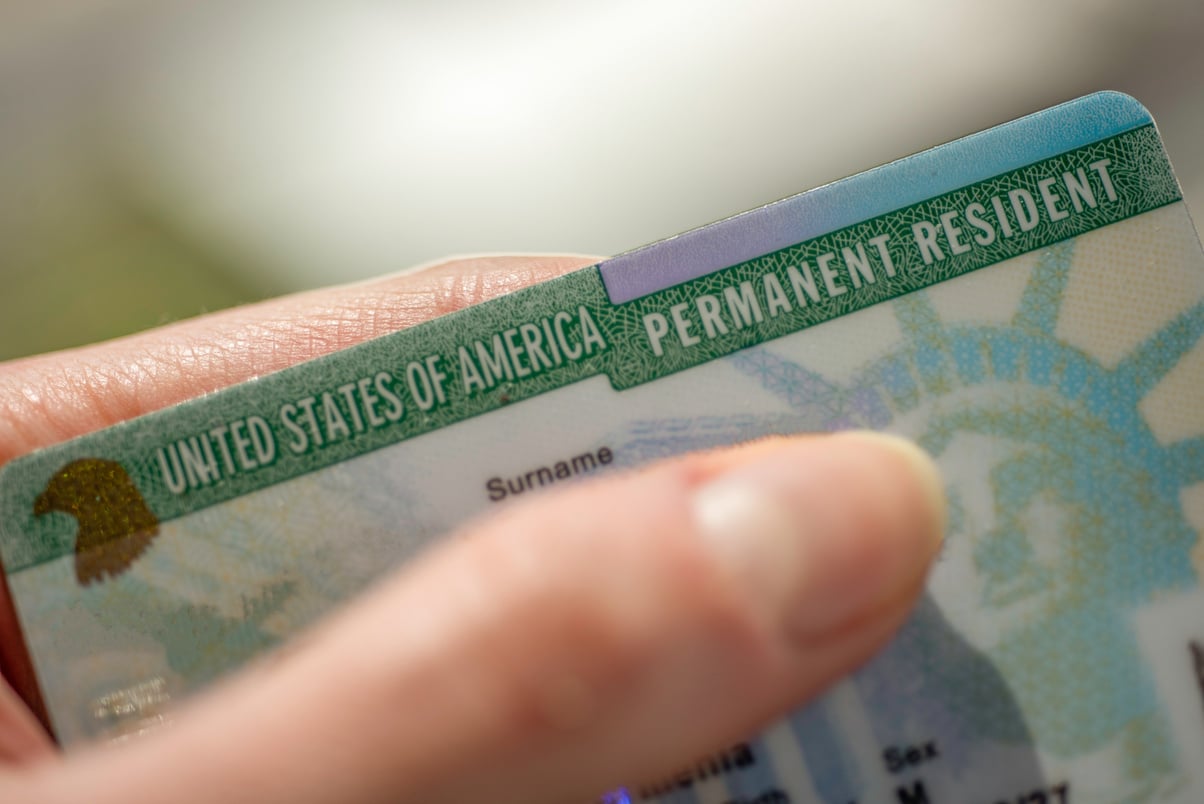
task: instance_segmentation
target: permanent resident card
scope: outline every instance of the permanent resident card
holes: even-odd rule
[[[468,517],[519,497],[620,467],[769,434],[873,427],[914,438],[942,464],[951,511],[946,543],[922,601],[898,636],[869,664],[801,712],[661,783],[613,794],[614,801],[868,804],[1204,801],[1204,547],[1204,257],[1153,122],[1139,103],[1102,92],[632,252],[443,318],[21,458],[0,471],[0,552],[48,717],[63,744],[138,731],[162,718],[172,702],[272,648]]]

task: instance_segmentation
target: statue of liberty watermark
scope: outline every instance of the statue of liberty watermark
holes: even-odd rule
[[[1182,508],[1181,490],[1204,481],[1204,430],[1166,444],[1149,424],[1142,403],[1200,341],[1204,320],[1200,290],[1169,318],[1154,311],[1155,328],[1116,358],[1105,360],[1065,338],[1060,328],[1077,245],[1067,240],[1028,258],[1031,268],[1006,321],[944,320],[928,291],[890,302],[900,340],[838,382],[807,366],[806,350],[772,342],[728,357],[731,365],[784,403],[780,413],[640,422],[625,449],[637,461],[768,433],[872,427],[912,436],[945,468],[951,513],[945,548],[922,604],[888,649],[843,686],[843,703],[825,698],[787,721],[806,763],[806,796],[821,802],[861,802],[874,791],[864,775],[866,748],[849,745],[847,711],[851,695],[876,743],[869,753],[881,758],[883,746],[927,746],[944,789],[1023,794],[1027,788],[1044,789],[1054,802],[1059,773],[1093,762],[1109,801],[1159,800],[1185,783],[1162,707],[1131,627],[1130,613],[1162,595],[1198,586],[1192,555],[1199,538]],[[733,800],[743,800],[780,779],[769,747],[758,742],[759,764],[727,781]],[[680,803],[698,799],[686,788],[663,799]],[[917,796],[914,785],[899,794]]]

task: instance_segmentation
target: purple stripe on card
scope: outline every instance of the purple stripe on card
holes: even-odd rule
[[[615,257],[598,265],[611,302],[619,304],[875,217],[1150,123],[1150,115],[1136,100],[1117,92],[1102,92],[1079,99],[727,219]]]

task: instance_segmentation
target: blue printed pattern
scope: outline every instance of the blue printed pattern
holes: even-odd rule
[[[735,354],[729,362],[785,403],[791,412],[768,421],[762,417],[644,422],[627,446],[642,460],[770,432],[869,427],[907,433],[942,461],[966,467],[962,454],[973,454],[978,480],[949,471],[950,525],[945,553],[961,555],[965,565],[946,569],[972,576],[949,606],[933,590],[888,649],[849,683],[878,744],[869,750],[879,766],[867,769],[864,746],[857,746],[828,698],[789,718],[815,801],[838,804],[860,800],[882,775],[881,749],[888,746],[938,744],[943,790],[965,790],[990,769],[1022,784],[1042,785],[1048,761],[1068,763],[1119,744],[1121,761],[1114,763],[1116,801],[1152,801],[1182,782],[1172,739],[1128,621],[1130,614],[1159,594],[1197,585],[1189,554],[1198,537],[1181,510],[1180,490],[1204,479],[1204,437],[1161,445],[1141,414],[1139,403],[1204,335],[1204,305],[1197,304],[1148,337],[1112,368],[1055,336],[1075,252],[1069,240],[1041,253],[1011,323],[1000,325],[944,323],[925,292],[891,302],[904,341],[842,384],[829,381],[773,343]],[[784,774],[758,746],[757,779],[742,772],[729,777],[730,801],[748,801]],[[688,788],[660,801],[694,801]]]

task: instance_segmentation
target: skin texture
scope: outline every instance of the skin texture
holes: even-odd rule
[[[815,694],[869,657],[905,618],[939,544],[944,508],[932,463],[905,443],[864,434],[774,439],[684,458],[538,495],[471,523],[285,648],[179,709],[170,728],[123,745],[84,747],[63,758],[9,687],[0,685],[0,801],[44,801],[535,802],[585,801],[618,784],[651,781],[746,735]],[[407,275],[298,295],[184,322],[109,343],[0,365],[0,463],[53,443],[441,315],[595,261],[569,257],[489,257],[455,261]],[[0,642],[19,644],[11,612],[0,598]]]

